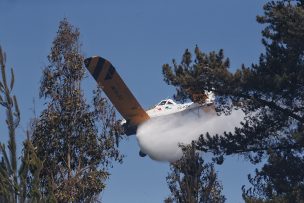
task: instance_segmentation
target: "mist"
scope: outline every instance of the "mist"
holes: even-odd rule
[[[177,113],[165,116],[155,117],[150,119],[146,122],[139,126],[136,135],[141,151],[148,155],[151,159],[159,161],[165,161],[172,162],[176,161],[182,157],[182,151],[178,144],[183,144],[185,145],[190,144],[193,140],[197,140],[201,134],[209,132],[211,136],[217,134],[221,135],[224,132],[234,132],[234,128],[239,126],[244,117],[244,113],[240,110],[234,111],[228,116],[224,115],[219,116],[213,111],[209,112],[205,112],[202,110],[193,110],[195,111]]]

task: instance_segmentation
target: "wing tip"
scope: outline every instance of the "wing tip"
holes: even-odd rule
[[[89,67],[92,60],[96,58],[97,58],[97,62],[98,61],[100,60],[110,62],[108,61],[102,57],[98,56],[91,56],[93,57],[89,57],[85,59],[84,58],[84,63],[86,67]]]
[[[84,61],[85,66],[88,67],[89,67],[90,63],[92,59],[92,57],[88,57],[90,58],[86,58]]]

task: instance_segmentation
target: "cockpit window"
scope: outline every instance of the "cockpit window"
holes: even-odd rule
[[[166,103],[166,101],[162,101],[158,104],[161,105],[165,105]]]
[[[168,105],[172,105],[174,104],[170,101],[168,101],[167,103]]]

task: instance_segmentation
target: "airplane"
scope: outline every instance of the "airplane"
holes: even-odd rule
[[[214,103],[214,96],[212,92],[206,92],[205,97],[205,102],[202,104],[191,102],[182,104],[178,104],[171,99],[166,99],[161,101],[156,105],[146,111],[143,109],[117,72],[113,65],[107,60],[99,56],[94,56],[88,58],[84,60],[84,64],[96,81],[100,86],[117,110],[121,115],[124,119],[120,123],[124,129],[124,133],[129,136],[130,135],[136,134],[137,127],[142,124],[146,121],[153,117],[164,116],[176,113],[192,111],[200,108],[207,112],[214,110],[213,101]],[[139,154],[142,156],[144,154]]]

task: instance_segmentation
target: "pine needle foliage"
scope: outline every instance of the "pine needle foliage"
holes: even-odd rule
[[[241,109],[246,115],[241,127],[235,129],[234,133],[226,132],[222,135],[210,136],[208,133],[200,138],[197,149],[204,151],[212,151],[220,163],[223,159],[223,155],[236,154],[242,154],[254,164],[259,163],[266,157],[268,163],[256,172],[255,178],[249,177],[254,186],[254,190],[244,190],[244,195],[248,197],[256,197],[258,201],[272,201],[278,197],[275,201],[290,202],[298,202],[303,201],[303,193],[304,177],[301,172],[297,172],[293,170],[303,168],[304,130],[304,6],[303,0],[279,0],[277,1],[270,1],[264,5],[264,15],[257,17],[257,21],[265,26],[262,32],[262,42],[265,47],[265,53],[261,54],[259,62],[249,67],[243,65],[234,72],[230,71],[229,59],[224,56],[223,49],[218,52],[203,53],[197,46],[194,51],[194,58],[189,50],[184,51],[180,65],[174,60],[173,65],[165,64],[163,70],[165,81],[169,84],[177,87],[176,98],[181,99],[193,99],[193,94],[204,94],[205,90],[212,91],[216,94],[216,109],[219,114],[223,113],[228,114],[235,109]],[[285,171],[283,177],[275,176],[279,171]]]

